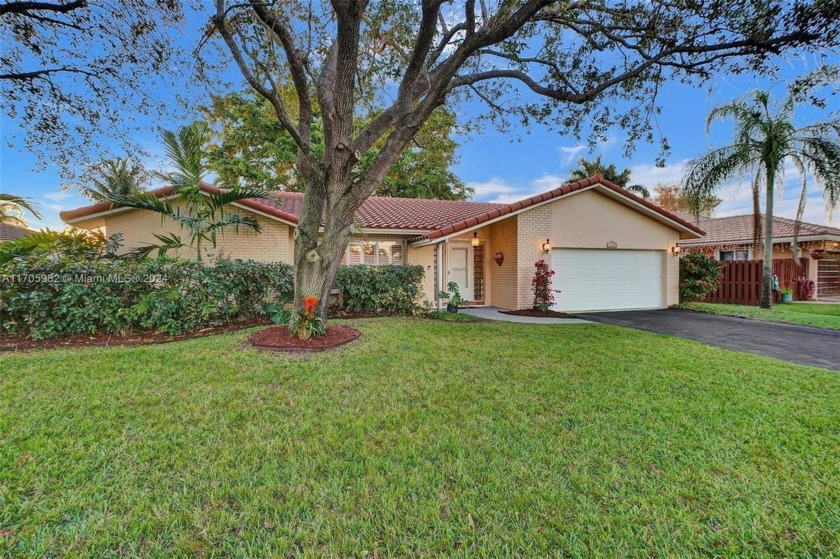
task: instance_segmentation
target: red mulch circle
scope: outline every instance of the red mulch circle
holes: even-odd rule
[[[504,314],[519,316],[551,318],[575,318],[574,316],[566,313],[551,310],[543,311],[536,309],[519,309],[521,310],[507,311],[498,311]]]
[[[360,337],[362,333],[357,330],[343,325],[332,325],[327,328],[325,335],[315,337],[307,341],[300,340],[297,336],[292,336],[287,326],[275,326],[252,334],[249,339],[250,343],[257,348],[275,351],[283,351],[296,353],[303,352],[315,352],[333,349],[344,345]]]
[[[0,352],[25,351],[29,350],[88,347],[133,346],[167,343],[235,331],[267,324],[268,320],[264,318],[232,323],[208,328],[176,336],[155,332],[140,332],[122,336],[115,334],[99,333],[101,334],[83,335],[45,340],[31,340],[24,337],[10,336],[0,336]]]

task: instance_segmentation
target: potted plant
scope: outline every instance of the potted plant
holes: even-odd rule
[[[460,294],[458,286],[456,282],[449,282],[446,291],[440,291],[438,294],[439,299],[448,301],[447,306],[447,311],[451,313],[458,313],[458,308],[464,301]]]
[[[788,286],[781,290],[781,303],[792,303],[793,301],[792,287]]]

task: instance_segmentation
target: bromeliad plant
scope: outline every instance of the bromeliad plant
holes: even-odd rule
[[[290,330],[302,340],[307,341],[316,336],[324,335],[326,331],[326,325],[324,319],[316,314],[318,306],[319,298],[312,296],[305,296],[303,299],[303,313],[298,316],[296,320],[290,320]]]
[[[533,304],[534,308],[544,312],[554,305],[555,301],[554,297],[554,293],[560,293],[560,290],[552,290],[552,277],[555,273],[544,260],[540,260],[535,263],[536,270],[532,282],[532,290],[534,295]]]

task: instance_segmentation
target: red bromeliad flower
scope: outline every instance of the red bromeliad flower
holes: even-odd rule
[[[317,305],[319,300],[318,297],[304,297],[303,300],[305,313],[308,315],[314,315]]]

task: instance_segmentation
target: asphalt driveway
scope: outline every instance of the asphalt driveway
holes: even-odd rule
[[[682,310],[668,309],[667,310],[633,311],[579,314],[578,318],[598,322],[633,328],[690,339],[718,347],[773,357],[800,364],[821,367],[840,371],[840,331],[827,330],[809,327],[765,322]]]

